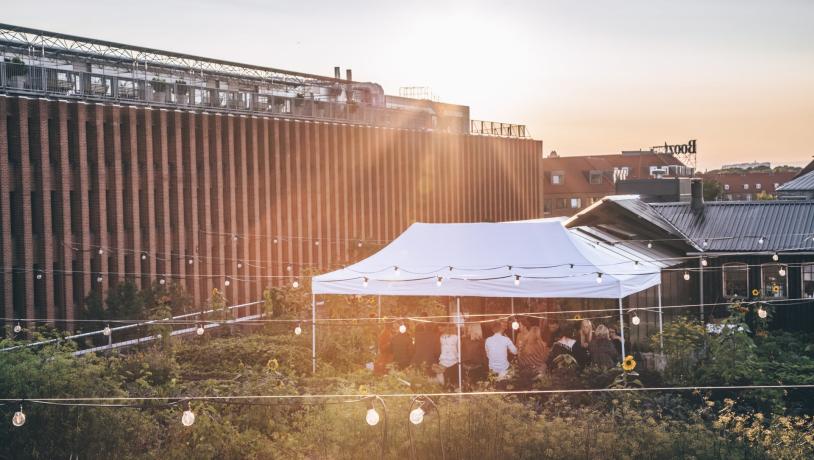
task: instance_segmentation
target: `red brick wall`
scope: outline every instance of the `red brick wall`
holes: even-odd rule
[[[180,283],[201,303],[214,286],[223,289],[226,277],[233,277],[225,293],[231,303],[257,300],[265,286],[290,282],[310,268],[320,272],[352,262],[361,254],[356,242],[364,242],[366,253],[395,237],[413,222],[502,221],[542,217],[541,143],[536,141],[285,119],[228,115],[0,96],[0,299],[5,318],[74,319],[81,308],[82,300],[93,289],[107,290],[116,280],[131,279],[144,286],[166,275],[168,281]],[[20,215],[21,228],[11,229],[12,215]],[[33,236],[34,219],[41,224],[41,235]],[[43,279],[37,281],[34,266],[44,269]],[[11,203],[11,193],[20,193],[18,203]],[[11,159],[9,146],[20,158]]]

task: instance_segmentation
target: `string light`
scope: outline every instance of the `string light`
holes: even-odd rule
[[[653,242],[652,241],[648,241],[647,245],[648,249],[652,249],[653,245]]]
[[[596,280],[597,284],[601,284],[603,281],[602,274],[600,271],[597,275]]]
[[[570,264],[568,265],[570,265],[570,269],[573,269],[574,268],[574,264],[572,263]],[[638,265],[638,262],[637,263]]]
[[[520,275],[515,275],[514,284],[515,286],[519,286],[520,284]]]
[[[110,336],[112,332],[110,326],[108,325],[106,325],[102,332],[103,335],[106,336]]]
[[[144,252],[141,255],[141,260],[146,260],[147,258],[147,254],[148,253]]]
[[[423,417],[424,419],[425,412],[422,405],[411,411],[409,415],[409,419],[412,424],[417,425],[423,422]]]
[[[230,286],[231,283],[230,280],[226,279],[228,280],[225,280],[224,284],[226,287]]]
[[[768,315],[768,313],[762,306],[758,308],[757,312],[758,316],[762,319],[765,319]]]
[[[367,287],[369,283],[369,279],[367,277],[363,277],[363,281],[362,283],[363,287]]]
[[[367,411],[365,419],[367,424],[371,426],[374,426],[378,424],[380,420],[380,416],[373,406],[372,401]]]
[[[24,425],[26,421],[26,417],[23,411],[22,404],[19,411],[15,412],[12,418],[12,425],[15,427],[20,427]]]
[[[188,427],[193,425],[195,421],[195,414],[191,409],[191,405],[188,405],[187,409],[183,412],[181,420],[183,426]]]
[[[702,258],[701,261],[701,265],[705,267],[708,266],[708,260],[706,258]]]
[[[16,323],[13,329],[14,333],[19,333],[22,331],[22,327],[19,322],[17,323]]]
[[[772,260],[774,261],[778,261],[779,259],[779,255],[775,252],[772,256]]]
[[[273,244],[278,244],[278,240],[277,238],[273,238]]]
[[[159,279],[159,283],[160,285],[164,285],[166,282],[166,281],[163,277]]]
[[[292,286],[294,289],[298,289],[300,285],[300,283],[296,279],[292,282]]]
[[[785,277],[786,273],[786,272],[785,268],[781,267],[778,272],[779,276],[784,277]]]
[[[634,311],[632,314],[632,316],[631,321],[633,325],[639,325],[641,321],[636,312]]]
[[[196,330],[196,334],[199,336],[201,336],[205,333],[205,329],[203,325],[199,325]]]
[[[360,248],[364,245],[363,244],[362,241],[358,241],[357,243],[357,247]]]
[[[436,281],[436,285],[437,287],[441,287],[443,282],[443,277],[439,276],[437,276]]]
[[[191,265],[194,263],[194,262],[192,258],[191,258],[189,259],[188,260],[188,264]]]
[[[237,234],[233,234],[232,238],[234,242],[235,240],[235,243],[238,239],[238,235]]]
[[[100,283],[103,281],[103,275],[99,274],[96,279],[97,282]]]
[[[41,272],[38,272],[36,276],[37,281],[38,280],[41,280],[43,276]]]
[[[240,260],[237,264],[237,268],[240,269],[242,269],[243,265],[241,261]]]
[[[704,246],[702,247],[707,247],[708,245],[709,244],[707,239],[704,239],[702,245]]]
[[[683,277],[685,281],[689,281],[690,279],[690,273],[687,271],[685,271],[683,275]]]
[[[406,333],[407,329],[406,325],[403,323],[401,323],[398,329],[400,331],[398,332],[402,334]]]
[[[515,319],[514,319],[511,324],[512,329],[514,330],[518,330],[520,327],[520,323]]]
[[[294,328],[294,332],[297,336],[301,335],[303,331],[301,326],[302,325],[298,323],[298,325]]]
[[[319,246],[320,245],[320,241],[318,240],[314,242],[315,246]]]
[[[289,273],[290,272],[292,271],[292,267],[291,265],[287,265],[286,269]]]
[[[99,248],[98,253],[99,255],[103,255],[104,254],[104,250],[101,248]]]
[[[764,240],[765,241],[763,236],[761,236],[758,241],[758,244],[764,244]]]
[[[398,266],[395,266],[394,269],[395,275],[398,276],[400,275],[400,270]]]

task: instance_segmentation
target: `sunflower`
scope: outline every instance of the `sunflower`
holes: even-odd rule
[[[576,314],[573,319],[575,321],[577,321],[582,320],[582,316],[580,314]]]
[[[633,356],[629,355],[628,356],[627,355],[622,363],[622,367],[625,372],[629,372],[635,369],[636,365],[636,361],[634,360]]]
[[[773,285],[772,288],[772,292],[775,293],[779,293],[780,291],[780,287],[777,285]]]
[[[752,295],[755,297],[759,296],[760,291],[756,288],[755,287],[752,291]]]

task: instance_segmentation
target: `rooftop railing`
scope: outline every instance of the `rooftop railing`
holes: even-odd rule
[[[492,136],[525,138],[530,136],[525,125],[512,124],[497,122],[477,120],[470,120],[470,133],[475,134],[488,135]]]

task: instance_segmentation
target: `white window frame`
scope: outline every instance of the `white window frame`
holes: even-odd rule
[[[722,265],[722,292],[724,297],[727,298],[733,297],[727,291],[727,281],[726,277],[727,273],[727,268],[733,268],[744,271],[746,275],[746,298],[748,298],[751,292],[749,282],[749,268],[748,264],[741,262],[730,262]]]
[[[569,203],[570,209],[579,209],[582,207],[581,198],[579,197],[574,197],[570,198]],[[574,205],[576,201],[577,206],[574,206]]]
[[[564,176],[564,171],[552,171],[551,178],[551,184],[554,185],[560,185],[564,184],[565,174]]]
[[[814,288],[810,294],[805,291],[805,284],[806,282],[805,277],[807,270],[811,276],[811,281],[814,282],[814,263],[806,263],[801,265],[801,297],[806,298],[814,298]]]
[[[724,184],[724,189],[725,191],[729,191],[730,189],[730,184]]]
[[[750,184],[746,183],[744,184],[743,185],[743,189],[745,190],[749,190],[749,185]]]
[[[755,185],[755,189],[758,190],[762,190],[762,184],[760,183],[756,183]]]
[[[767,263],[761,264],[760,283],[760,296],[763,298],[770,298],[785,299],[789,297],[788,286],[788,277],[789,279],[788,267],[786,264],[774,263]],[[781,277],[783,281],[784,286],[782,286],[782,295],[776,297],[773,293],[769,293],[772,295],[766,295],[767,293],[765,289],[766,285],[765,286],[764,269],[768,267],[777,267],[778,271],[782,267],[786,271],[786,275]]]

